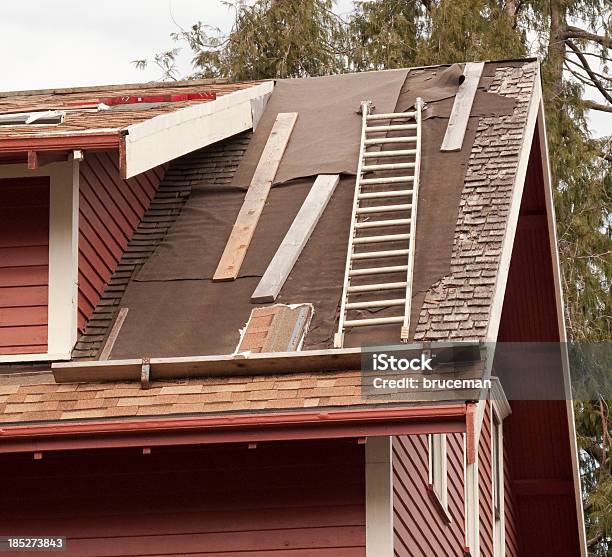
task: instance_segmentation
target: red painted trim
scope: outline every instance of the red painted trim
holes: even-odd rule
[[[80,149],[114,149],[119,147],[120,141],[120,136],[118,131],[110,131],[97,133],[81,134],[36,136],[8,138],[0,139],[0,153],[26,153],[29,151],[50,151]]]
[[[477,406],[474,402],[467,405],[466,416],[466,458],[468,464],[474,464],[476,460],[477,447],[476,440],[476,435],[475,431],[476,427],[476,412]]]
[[[198,444],[357,437],[384,435],[441,433],[461,433],[466,431],[466,405],[457,404],[444,406],[372,409],[357,410],[210,416],[179,418],[52,423],[8,426],[0,428],[0,453],[97,448]]]

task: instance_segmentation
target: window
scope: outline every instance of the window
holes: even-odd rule
[[[450,516],[448,512],[447,466],[447,440],[445,434],[432,434],[428,436],[429,472],[429,483],[430,489],[444,513],[446,518],[450,521]]]

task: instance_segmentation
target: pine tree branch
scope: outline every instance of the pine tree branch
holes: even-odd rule
[[[608,102],[612,104],[612,97],[605,88],[595,73],[591,68],[587,60],[583,55],[579,48],[570,40],[566,41],[567,46],[571,49],[578,58],[582,66],[589,76],[591,80],[594,87],[598,89],[603,96]]]
[[[603,81],[608,81],[612,82],[612,76],[601,74],[597,72],[593,71],[594,75],[596,76]],[[570,58],[566,57],[565,61],[574,65],[581,69],[584,69],[583,66],[574,60]],[[586,53],[582,53],[583,55]],[[609,90],[611,89],[605,88]]]
[[[581,83],[586,86],[591,86],[593,85],[590,79],[585,76],[577,71],[572,69],[567,63],[574,63],[577,67],[583,68],[580,65],[566,58],[564,62],[566,71],[567,71],[575,78]]]
[[[606,48],[612,48],[612,37],[605,35],[598,35],[570,25],[566,25],[561,33],[561,38],[566,39],[577,39],[595,42]]]
[[[600,531],[598,532],[597,532],[595,536],[594,536],[588,540],[587,541],[587,546],[589,549],[593,547],[603,540],[604,536],[604,532]]]
[[[595,110],[603,112],[612,113],[612,106],[608,106],[595,102],[588,100],[583,100],[582,105],[586,108],[591,110]]]

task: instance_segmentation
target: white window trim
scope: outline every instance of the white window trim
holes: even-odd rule
[[[49,282],[48,305],[48,348],[47,353],[0,355],[0,363],[15,363],[19,362],[69,360],[77,337],[78,293],[79,179],[79,162],[71,157],[66,161],[53,163],[35,170],[28,169],[26,164],[0,165],[0,178],[22,178],[44,176],[50,177],[49,242]]]
[[[493,451],[495,439],[494,430],[497,429],[497,446],[499,462],[499,466],[498,470],[492,469],[492,474],[497,474],[498,484],[500,488],[499,511],[499,517],[495,517],[495,490],[493,484],[492,495],[492,522],[494,529],[493,535],[494,553],[494,557],[505,557],[506,553],[505,520],[505,500],[504,467],[503,420],[512,412],[498,378],[494,376],[491,392],[491,410],[490,415],[491,445],[492,450],[491,459],[494,467]]]
[[[448,510],[448,469],[447,446],[447,438],[446,434],[428,434],[428,468],[429,472],[428,479],[430,491],[435,499],[447,522],[451,522],[452,518]]]

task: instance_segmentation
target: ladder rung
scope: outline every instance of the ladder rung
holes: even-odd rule
[[[401,282],[383,283],[363,285],[351,286],[348,287],[348,292],[369,292],[387,290],[392,290],[404,288],[406,287],[406,280]]]
[[[374,243],[392,241],[406,240],[409,239],[409,234],[395,234],[391,235],[386,235],[374,236],[355,238],[353,240],[353,244],[359,244]]]
[[[357,199],[371,199],[388,198],[408,196],[412,195],[412,190],[395,190],[397,191],[377,192],[360,193]]]
[[[349,273],[350,276],[360,276],[378,274],[384,274],[405,271],[408,269],[408,265],[399,265],[397,266],[392,266],[375,268],[357,269],[352,269]]]
[[[392,113],[387,113],[375,114],[367,115],[366,120],[375,120],[398,119],[413,119],[415,116],[415,111],[410,112]]]
[[[408,210],[413,206],[410,204],[399,204],[395,205],[388,205],[367,207],[363,207],[356,210],[357,214],[376,213]]]
[[[404,316],[398,316],[396,317],[392,317],[374,318],[353,320],[349,320],[345,321],[345,327],[355,327],[386,324],[399,323],[404,321]]]
[[[382,227],[391,226],[398,226],[410,224],[410,218],[404,219],[391,219],[379,221],[371,221],[359,222],[355,223],[355,229],[362,229]]]
[[[354,309],[358,309],[373,308],[382,307],[401,306],[405,305],[405,299],[390,299],[386,300],[382,300],[362,302],[357,302],[347,303],[345,307],[349,310]]]
[[[364,145],[369,145],[389,143],[394,143],[417,142],[417,136],[404,136],[406,137],[384,138],[377,138],[365,139]]]
[[[374,171],[389,170],[395,170],[413,168],[415,167],[415,163],[409,162],[411,163],[397,163],[385,164],[363,165],[362,168],[362,172]]]
[[[360,179],[360,185],[377,184],[398,183],[411,182],[414,180],[414,176],[403,176],[399,177],[392,177],[378,178],[374,178]]]
[[[351,257],[352,260],[358,260],[379,258],[394,257],[408,255],[409,251],[408,249],[399,249],[397,250],[389,250],[377,251],[358,253],[353,253]]]
[[[417,124],[401,124],[397,125],[393,125],[373,126],[365,126],[366,133],[373,133],[393,131],[413,130],[417,128]]]
[[[416,154],[416,150],[392,150],[388,151],[382,151],[364,152],[364,158],[372,158],[389,157],[408,156]]]

